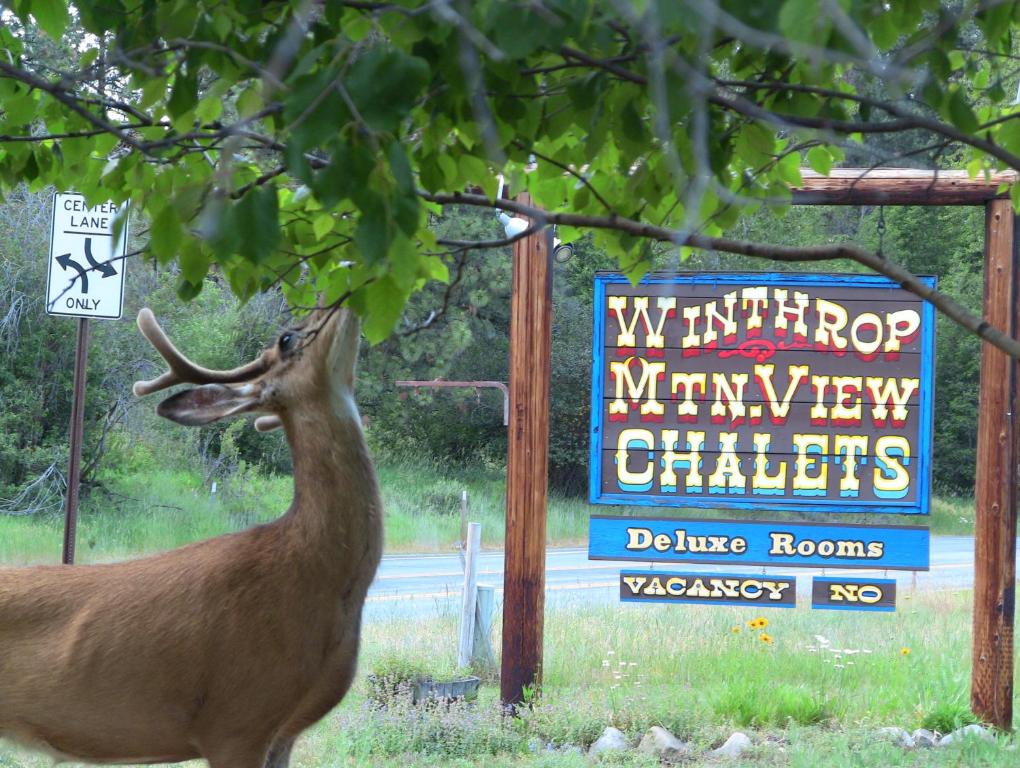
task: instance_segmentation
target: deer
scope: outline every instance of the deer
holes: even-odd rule
[[[0,567],[0,736],[57,757],[93,763],[150,763],[205,759],[212,768],[286,768],[295,738],[341,702],[355,675],[363,604],[382,553],[382,502],[353,394],[360,335],[359,318],[345,306],[314,310],[303,323],[286,330],[255,360],[231,370],[211,370],[197,365],[180,353],[147,308],[138,312],[138,327],[169,367],[156,379],[134,383],[135,396],[145,396],[181,384],[194,385],[162,400],[155,412],[181,425],[196,426],[243,414],[257,414],[257,430],[283,429],[293,457],[293,502],[275,521],[147,557],[112,564]]]

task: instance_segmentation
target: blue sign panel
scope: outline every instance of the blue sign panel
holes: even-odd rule
[[[666,518],[591,516],[589,536],[589,559],[598,559],[677,563],[719,563],[742,565],[884,569],[894,570],[927,570],[929,565],[929,532],[927,528],[914,526],[878,526]]]
[[[590,470],[590,499],[592,503],[697,508],[928,514],[930,499],[934,339],[934,308],[887,278],[868,275],[775,274],[701,274],[650,276],[635,286],[619,274],[600,274],[595,277]]]

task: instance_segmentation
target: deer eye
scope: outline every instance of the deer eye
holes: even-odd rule
[[[290,332],[286,332],[280,336],[278,343],[280,350],[285,353],[291,351],[294,346],[297,339],[297,334]]]

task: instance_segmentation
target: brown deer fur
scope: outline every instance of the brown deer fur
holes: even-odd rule
[[[352,394],[359,335],[357,318],[345,310],[317,313],[291,338],[292,350],[281,343],[265,351],[253,379],[203,385],[163,401],[158,412],[182,423],[205,423],[229,414],[255,411],[279,417],[294,458],[294,498],[288,512],[274,522],[146,558],[109,565],[0,568],[0,735],[57,755],[90,762],[169,762],[203,757],[215,768],[285,767],[293,738],[339,703],[354,676],[362,605],[382,552],[382,507]],[[142,394],[169,385],[163,379],[135,386]]]

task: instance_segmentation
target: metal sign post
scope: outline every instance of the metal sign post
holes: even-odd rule
[[[62,563],[74,563],[83,434],[90,317],[118,319],[123,309],[124,267],[128,229],[125,219],[118,235],[115,230],[116,220],[124,213],[126,205],[109,202],[90,207],[83,196],[69,193],[56,193],[52,213],[46,308],[47,314],[78,317],[69,435],[69,456]]]
[[[69,463],[65,504],[65,524],[62,557],[62,564],[73,564],[74,560],[77,524],[81,460],[81,452],[84,428],[84,413],[89,333],[89,319],[83,317],[78,319],[69,436]]]

